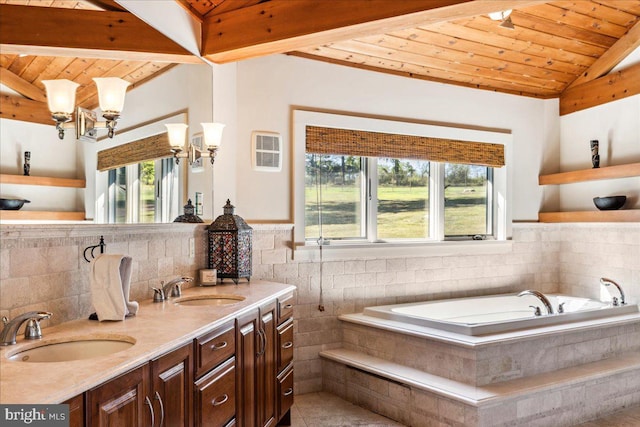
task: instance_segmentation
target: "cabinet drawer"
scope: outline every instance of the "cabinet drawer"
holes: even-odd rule
[[[278,299],[278,319],[277,324],[281,324],[285,320],[293,315],[293,294],[288,294],[284,296],[279,298]]]
[[[294,337],[293,328],[293,319],[289,318],[288,320],[278,327],[278,346],[277,361],[278,365],[277,372],[279,372],[287,366],[293,359],[294,350],[293,349],[293,341]]]
[[[287,411],[292,407],[294,399],[293,365],[291,363],[278,377],[278,419],[282,418]]]
[[[235,377],[236,373],[235,364],[235,358],[232,358],[219,367],[202,378],[195,383],[196,395],[196,406],[197,410],[196,421],[196,426],[202,426],[223,427],[229,425],[235,416],[236,396]]]
[[[232,322],[205,335],[195,339],[196,379],[202,375],[229,358],[235,354],[235,324]]]

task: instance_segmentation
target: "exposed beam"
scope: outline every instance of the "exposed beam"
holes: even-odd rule
[[[55,124],[48,109],[47,104],[43,102],[34,101],[19,97],[3,94],[0,98],[0,118],[25,121],[35,123],[53,125]]]
[[[638,20],[634,26],[602,55],[586,70],[566,88],[569,89],[594,80],[603,76],[610,72],[613,68],[631,53],[635,49],[640,46],[640,20]]]
[[[46,95],[43,89],[39,88],[7,69],[0,67],[0,82],[15,91],[29,99],[36,101],[43,102],[47,101]]]
[[[201,62],[201,60],[130,13],[113,11],[97,11],[55,8],[20,6],[0,4],[0,47],[3,53],[23,53],[50,56],[69,56],[165,62],[187,63]]]
[[[564,115],[635,95],[640,93],[640,62],[617,72],[566,90],[561,94],[559,102],[560,116]]]
[[[303,48],[417,26],[422,26],[453,19],[458,19],[516,7],[520,8],[546,2],[546,0],[405,0],[400,1],[382,0],[336,0],[328,1],[306,0],[272,0],[260,4],[206,17],[203,26],[203,56],[214,62],[223,63],[271,54],[288,52]]]

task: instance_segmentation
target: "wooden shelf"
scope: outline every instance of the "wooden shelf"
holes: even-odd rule
[[[56,220],[79,221],[85,221],[85,212],[65,211],[34,211],[12,210],[0,210],[0,220]]]
[[[539,212],[539,222],[555,223],[560,222],[640,222],[640,209],[630,209],[626,210],[594,211],[555,212]]]
[[[634,163],[630,164],[581,170],[539,176],[539,185],[545,185],[564,184],[587,181],[620,178],[640,176],[640,163]]]
[[[80,188],[85,188],[86,184],[85,180],[78,179],[60,178],[49,177],[29,176],[4,174],[0,174],[0,183],[5,184],[33,185],[46,186]]]

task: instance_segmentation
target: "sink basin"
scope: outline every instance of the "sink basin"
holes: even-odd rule
[[[196,295],[177,298],[174,302],[175,304],[187,306],[217,306],[234,304],[239,302],[245,300],[245,297],[239,295],[225,294],[217,294],[213,295]]]
[[[88,338],[84,337],[80,339],[73,339],[66,341],[60,341],[40,342],[37,346],[6,356],[9,360],[35,363],[58,362],[63,362],[76,360],[87,359],[113,354],[127,349],[135,344],[135,339],[131,337]]]

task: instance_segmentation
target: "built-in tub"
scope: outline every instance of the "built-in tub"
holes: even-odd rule
[[[407,323],[471,336],[498,333],[527,328],[552,325],[634,313],[638,312],[638,307],[635,303],[622,306],[614,306],[608,303],[590,299],[561,295],[547,295],[555,314],[547,315],[544,306],[538,298],[529,295],[521,297],[511,294],[434,301],[372,307],[365,308],[363,314],[379,318]],[[532,306],[539,306],[543,314],[537,317]],[[563,304],[564,313],[557,313],[559,305]]]

